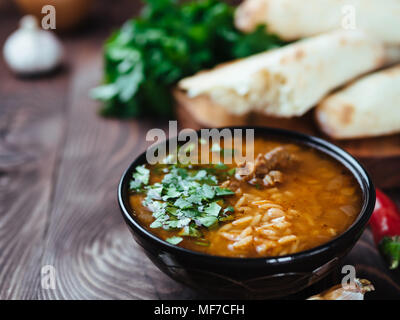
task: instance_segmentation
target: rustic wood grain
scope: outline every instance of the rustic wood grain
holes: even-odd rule
[[[43,241],[46,231],[52,195],[54,176],[59,158],[59,151],[62,146],[64,122],[63,115],[65,111],[66,99],[65,88],[67,84],[67,77],[61,72],[57,77],[51,76],[45,79],[36,79],[24,80],[13,78],[1,59],[0,64],[0,221],[0,299],[11,299],[18,298],[29,299],[34,297],[35,289],[39,281],[40,263],[42,253]],[[0,36],[1,41],[16,27],[16,19],[6,15],[1,17]]]
[[[98,104],[88,99],[88,90],[101,80],[101,43],[112,27],[120,23],[136,9],[128,0],[119,2],[125,10],[105,3],[94,10],[101,19],[93,17],[79,35],[63,35],[68,54],[67,66],[49,77],[22,80],[13,78],[0,60],[0,299],[195,299],[204,297],[178,284],[159,271],[147,258],[133,240],[119,212],[116,195],[118,181],[123,171],[138,154],[145,149],[145,134],[148,129],[156,127],[165,128],[167,123],[148,119],[125,121],[103,119],[96,114]],[[387,270],[376,250],[368,229],[343,263],[355,265],[359,276],[372,280],[377,290],[367,295],[369,299],[400,298],[399,278]],[[56,272],[56,290],[44,290],[40,284],[40,270],[43,265],[54,265]],[[7,11],[7,18],[0,20],[0,42],[16,26],[17,15],[12,8]],[[400,190],[388,190],[393,198],[400,200]]]

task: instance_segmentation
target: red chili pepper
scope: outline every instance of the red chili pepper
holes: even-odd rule
[[[370,225],[372,229],[374,240],[382,255],[389,261],[390,269],[395,269],[399,266],[400,260],[400,211],[391,199],[381,191],[377,189],[376,192],[376,205],[370,221]]]

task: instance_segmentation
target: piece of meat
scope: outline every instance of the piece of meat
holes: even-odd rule
[[[282,183],[283,181],[283,173],[277,170],[271,170],[270,172],[266,174],[262,177],[253,176],[249,181],[248,179],[248,183],[257,186],[273,187],[278,183]]]
[[[220,187],[223,188],[228,188],[234,191],[240,187],[240,182],[236,180],[229,179],[220,184]]]
[[[277,183],[282,183],[283,181],[283,175],[280,171],[276,170],[273,170],[264,176],[263,181],[264,186],[268,187],[272,187],[273,186]]]
[[[248,180],[252,176],[255,174],[255,170],[256,168],[254,163],[249,161],[247,163],[246,161],[241,164],[238,167],[235,174],[235,178],[238,180]]]
[[[277,183],[281,183],[283,180],[283,176],[282,172],[274,169],[282,169],[286,168],[294,163],[296,159],[285,147],[277,147],[264,154],[258,154],[254,162],[246,162],[240,165],[234,177],[238,180],[242,180],[247,181],[251,184],[256,185],[263,185],[268,187],[273,186]]]
[[[255,175],[259,177],[260,176],[267,174],[271,169],[269,164],[267,160],[263,154],[259,153],[256,158],[254,166],[255,168]]]
[[[287,167],[291,165],[295,160],[295,158],[286,148],[282,147],[277,147],[275,148],[264,155],[265,161],[266,159],[266,164],[269,170],[276,169],[282,169]]]

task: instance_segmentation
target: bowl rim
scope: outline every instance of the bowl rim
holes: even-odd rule
[[[351,225],[342,233],[327,242],[316,247],[295,253],[281,256],[253,257],[233,257],[213,255],[191,250],[171,244],[160,238],[140,224],[127,209],[131,205],[125,206],[124,188],[129,179],[128,174],[130,174],[137,165],[146,163],[141,161],[147,150],[139,154],[135,159],[123,173],[118,186],[118,202],[123,218],[130,228],[143,237],[148,239],[160,246],[163,250],[190,257],[195,257],[212,260],[216,263],[244,263],[283,264],[311,257],[330,250],[339,245],[339,242],[352,234],[365,227],[371,217],[375,204],[375,189],[369,174],[361,164],[351,155],[346,151],[330,142],[321,138],[311,135],[291,130],[261,126],[231,126],[227,127],[218,127],[217,130],[227,129],[231,130],[236,129],[255,129],[255,137],[260,136],[276,136],[277,140],[281,139],[288,142],[293,141],[310,147],[318,150],[339,162],[350,171],[358,183],[362,192],[362,207],[357,217]],[[177,137],[173,136],[159,143],[163,143]],[[201,129],[195,131],[199,133]]]

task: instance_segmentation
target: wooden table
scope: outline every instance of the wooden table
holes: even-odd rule
[[[119,212],[116,195],[118,181],[123,171],[136,156],[145,149],[145,133],[152,127],[166,127],[166,122],[157,122],[151,119],[125,121],[105,119],[97,115],[98,104],[88,99],[88,90],[100,82],[102,74],[101,44],[112,28],[119,25],[137,10],[133,1],[114,1],[112,8],[99,0],[90,20],[79,33],[61,36],[67,50],[65,67],[50,76],[32,79],[16,79],[0,59],[0,299],[194,299],[202,297],[165,276],[149,261],[134,242]],[[366,231],[344,263],[356,265],[357,276],[371,280],[376,287],[376,291],[367,295],[366,299],[400,298],[400,280],[386,269],[373,244],[370,230]],[[17,27],[18,12],[10,5],[0,10],[0,44]],[[56,290],[46,290],[41,287],[41,268],[46,265],[53,265],[56,271]],[[387,190],[391,196],[400,201],[400,190]]]

